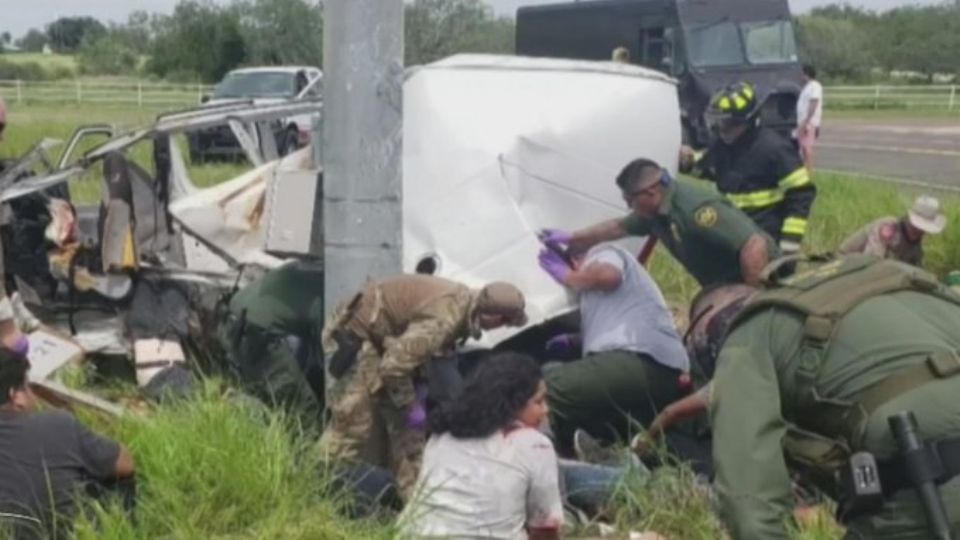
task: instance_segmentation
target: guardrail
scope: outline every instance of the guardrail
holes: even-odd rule
[[[920,109],[953,111],[960,110],[960,95],[958,95],[958,85],[875,85],[871,86],[829,86],[824,88],[826,108],[845,109]]]
[[[71,103],[80,104],[89,103],[122,105],[142,107],[171,106],[186,106],[198,104],[203,95],[212,91],[213,86],[198,84],[180,84],[131,81],[108,82],[96,81],[85,81],[79,79],[71,81],[42,81],[0,80],[0,95],[10,103],[20,104],[53,103]]]

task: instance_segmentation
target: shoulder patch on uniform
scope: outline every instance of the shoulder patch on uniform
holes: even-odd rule
[[[697,210],[694,216],[696,223],[702,227],[706,228],[710,228],[714,226],[718,219],[718,214],[715,208],[711,206],[704,206]]]

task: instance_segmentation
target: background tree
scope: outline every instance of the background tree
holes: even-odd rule
[[[241,28],[241,17],[237,7],[223,7],[210,1],[184,0],[177,5],[172,15],[158,18],[152,23],[155,34],[147,70],[161,77],[183,80],[200,79],[206,82],[218,82],[226,72],[247,60],[247,48]]]
[[[74,53],[85,40],[92,42],[106,33],[106,27],[99,21],[91,17],[63,17],[46,26],[48,42],[55,51],[63,53]]]
[[[48,43],[48,39],[46,33],[37,29],[31,29],[22,37],[16,43],[21,50],[29,52],[39,52],[43,50],[44,46]]]
[[[253,64],[279,65],[286,64],[318,65],[322,64],[323,44],[323,18],[321,2],[308,3],[303,0],[256,0],[239,6],[242,17],[241,29],[246,47],[247,55],[246,62]]]
[[[137,52],[129,43],[127,37],[122,30],[112,30],[90,42],[85,42],[80,48],[76,56],[77,63],[80,73],[98,75],[124,75],[136,73],[139,61],[139,56]]]
[[[496,19],[491,8],[481,0],[415,0],[406,6],[405,17],[405,55],[407,65],[427,63],[459,52],[513,53],[513,42],[514,24],[511,19]]]
[[[860,80],[868,76],[871,70],[876,64],[876,59],[871,52],[871,41],[866,33],[850,20],[829,18],[817,15],[800,16],[796,29],[799,46],[804,53],[805,60],[817,66],[824,77],[852,81]]]

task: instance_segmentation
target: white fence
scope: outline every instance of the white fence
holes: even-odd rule
[[[198,104],[202,96],[211,92],[213,86],[198,84],[176,84],[130,81],[38,81],[0,80],[0,93],[8,102],[18,104],[45,103],[92,103],[147,107],[189,106]],[[960,111],[958,85],[876,85],[872,86],[830,86],[825,89],[827,107],[846,109],[937,109],[951,111]]]
[[[873,86],[832,86],[824,88],[826,108],[851,109],[919,109],[956,111],[960,109],[958,101],[958,85],[877,85]]]
[[[8,103],[15,104],[57,103],[64,104],[70,103],[81,104],[87,103],[147,107],[188,106],[199,104],[203,95],[212,91],[212,86],[197,84],[181,84],[153,83],[134,81],[116,81],[110,82],[78,80],[71,81],[38,81],[0,80],[0,94]]]

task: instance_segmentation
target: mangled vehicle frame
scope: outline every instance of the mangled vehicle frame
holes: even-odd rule
[[[283,252],[241,261],[194,231],[171,211],[171,203],[204,193],[191,182],[175,136],[188,131],[226,123],[234,131],[254,168],[228,185],[240,185],[221,205],[230,207],[230,201],[255,201],[242,217],[250,229],[259,229],[264,213],[274,214],[269,204],[282,202],[276,194],[266,192],[266,186],[294,183],[313,194],[319,184],[307,149],[278,159],[273,137],[261,137],[275,118],[320,111],[320,101],[300,101],[267,105],[237,103],[160,115],[153,125],[116,136],[108,125],[82,126],[73,134],[56,164],[48,157],[54,141],[44,140],[8,168],[0,179],[1,199],[7,210],[4,241],[5,269],[23,327],[33,331],[42,322],[47,330],[31,334],[33,378],[43,378],[69,357],[86,354],[135,358],[138,382],[144,383],[172,361],[184,360],[183,345],[208,346],[196,340],[222,293],[239,284],[244,266],[268,268],[279,264],[286,255],[307,255],[309,245],[291,243],[288,232],[268,227],[271,237],[284,236]],[[102,169],[100,205],[78,207],[71,204],[66,184]],[[130,149],[141,144],[150,145],[153,174],[128,156]],[[108,139],[78,158],[74,154],[95,137]],[[56,340],[56,333],[71,339]]]
[[[578,228],[626,212],[612,178],[626,162],[643,155],[673,168],[680,143],[679,114],[674,81],[656,72],[621,64],[487,56],[459,56],[409,71],[404,87],[403,216],[403,271],[435,273],[476,287],[495,280],[510,281],[526,292],[530,322],[528,328],[491,333],[478,346],[542,348],[545,323],[558,324],[577,307],[575,298],[542,274],[535,261],[540,246],[536,231],[546,227]],[[306,148],[277,160],[271,137],[257,137],[258,126],[271,118],[320,110],[320,102],[295,102],[279,105],[234,104],[163,115],[151,126],[109,139],[72,164],[63,161],[52,171],[9,184],[0,199],[16,204],[80,175],[97,163],[104,163],[104,198],[97,212],[77,211],[77,228],[70,225],[71,208],[53,204],[46,236],[57,246],[42,258],[59,280],[53,295],[32,294],[28,306],[62,306],[40,317],[68,328],[71,314],[79,341],[88,352],[103,351],[107,343],[149,369],[189,340],[192,323],[202,328],[198,313],[211,310],[218,295],[256,274],[251,269],[271,268],[287,258],[322,254],[322,231],[316,210],[322,201],[321,176]],[[255,167],[246,174],[210,188],[195,188],[172,135],[217,123],[229,123]],[[108,324],[115,339],[105,339],[95,317],[82,318],[84,296],[104,301],[124,319]],[[123,151],[142,141],[153,141],[154,175],[123,155]],[[87,326],[93,329],[87,340],[81,339]]]

